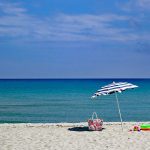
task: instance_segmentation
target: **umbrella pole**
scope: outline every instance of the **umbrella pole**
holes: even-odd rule
[[[122,117],[119,104],[117,93],[115,92],[116,99],[118,108],[118,110],[120,118],[122,130],[123,132],[123,128]]]

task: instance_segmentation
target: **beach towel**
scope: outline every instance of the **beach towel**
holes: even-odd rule
[[[101,131],[102,130],[103,120],[98,118],[97,115],[97,114],[98,113],[94,112],[93,111],[92,118],[88,120],[88,127],[90,131]]]

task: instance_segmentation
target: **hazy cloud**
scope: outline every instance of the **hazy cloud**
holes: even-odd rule
[[[139,8],[148,9],[149,11],[150,5],[150,0],[139,0],[135,1],[137,4],[137,6],[141,7]]]
[[[129,0],[129,1],[124,3],[122,2],[120,6],[121,6],[122,9],[126,11],[149,11],[150,9],[149,10],[150,6],[150,0]]]
[[[5,3],[7,2],[3,3],[5,2],[0,2],[0,11],[6,14],[13,15],[19,15],[26,12],[26,9],[25,9],[21,7],[20,6],[18,3]]]
[[[27,10],[18,4],[0,3],[0,11],[2,15],[0,15],[0,37],[7,37],[15,39],[20,39],[30,41],[57,41],[109,41],[107,40],[114,41],[124,42],[137,40],[140,38],[132,29],[123,27],[118,27],[112,24],[117,22],[118,23],[129,22],[130,17],[124,15],[111,14],[91,15],[87,14],[77,15],[59,14],[55,16],[43,17],[45,18],[29,15]]]

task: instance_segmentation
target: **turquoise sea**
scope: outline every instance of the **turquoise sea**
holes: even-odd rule
[[[135,84],[139,86],[138,88],[131,90],[127,90],[122,93],[118,93],[118,96],[122,113],[123,121],[150,121],[150,79],[33,79],[20,79],[4,80],[0,79],[0,123],[40,123],[63,122],[77,122],[86,121],[92,116],[92,112],[96,111],[99,117],[106,121],[119,121],[119,117],[116,102],[115,95],[102,96],[94,100],[91,99],[92,94],[102,86],[109,84],[114,81],[119,82],[126,81]]]

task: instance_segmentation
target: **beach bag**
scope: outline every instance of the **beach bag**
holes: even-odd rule
[[[103,120],[98,118],[96,112],[93,112],[92,117],[92,118],[88,120],[88,127],[90,131],[101,131],[102,130]]]

